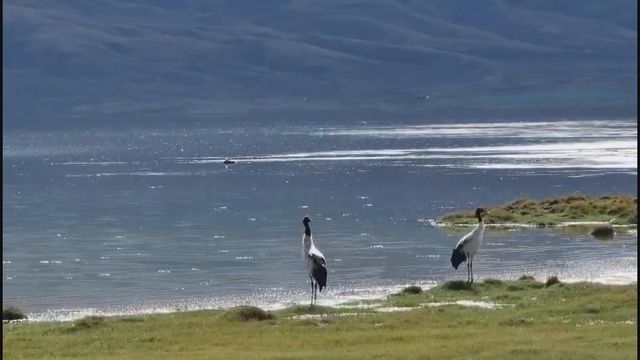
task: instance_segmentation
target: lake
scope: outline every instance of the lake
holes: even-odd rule
[[[637,194],[637,122],[632,121],[581,121],[442,123],[368,123],[313,125],[292,121],[269,125],[239,124],[182,128],[4,132],[3,145],[3,305],[16,305],[36,320],[68,320],[88,314],[127,314],[224,307],[249,304],[272,308],[308,303],[310,288],[301,254],[302,218],[309,214],[316,245],[324,252],[329,265],[328,286],[319,296],[320,305],[332,305],[349,300],[383,296],[410,283],[428,287],[449,279],[466,280],[466,268],[452,269],[450,262],[451,249],[463,234],[429,226],[429,221],[447,212],[500,204],[521,197],[541,198],[578,192],[586,195]],[[488,231],[473,267],[476,279],[506,279],[528,274],[542,280],[554,274],[564,281],[632,282],[637,277],[637,232],[621,232],[612,240],[604,242],[587,235],[572,235],[546,229],[522,229],[511,231]],[[221,163],[227,156],[237,162],[227,167]]]

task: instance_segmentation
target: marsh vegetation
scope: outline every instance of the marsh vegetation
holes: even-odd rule
[[[526,198],[517,199],[501,206],[486,206],[488,213],[485,217],[485,224],[520,224],[540,226],[552,226],[567,223],[589,223],[593,222],[608,223],[612,225],[637,225],[637,198],[630,195],[612,195],[592,197],[576,194],[566,196],[549,198],[541,200],[537,200]],[[474,216],[473,210],[449,213],[440,217],[436,222],[447,225],[474,224],[478,221]]]

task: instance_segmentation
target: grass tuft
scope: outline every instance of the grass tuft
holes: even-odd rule
[[[13,306],[7,306],[9,307],[3,309],[3,321],[5,320],[9,321],[14,320],[18,320],[25,319],[27,318],[25,314],[19,309]]]
[[[76,320],[72,324],[72,328],[69,330],[74,331],[85,330],[98,328],[102,326],[106,323],[105,318],[100,316],[89,316]]]
[[[484,280],[484,283],[488,285],[502,285],[503,283],[503,281],[497,279],[493,279],[489,278]]]
[[[445,282],[442,286],[444,289],[457,291],[462,290],[473,290],[472,286],[473,285],[464,281],[456,280],[452,280],[454,281],[449,281]]]
[[[416,285],[412,285],[412,286],[405,287],[401,292],[401,294],[421,294],[423,291],[421,287]]]
[[[527,275],[523,275],[518,278],[518,281],[535,281],[535,278],[533,276]]]
[[[553,275],[553,276],[548,277],[545,283],[545,286],[548,287],[549,287],[555,284],[559,284],[560,282],[560,281],[557,276]]]
[[[276,316],[270,312],[264,310],[260,308],[253,306],[240,306],[231,309],[227,311],[224,315],[224,317],[230,320],[241,321],[254,321],[275,320]]]

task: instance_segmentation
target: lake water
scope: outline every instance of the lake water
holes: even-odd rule
[[[464,267],[454,270],[449,261],[452,247],[463,234],[432,227],[425,221],[449,211],[501,204],[522,196],[540,198],[577,192],[587,195],[637,193],[637,123],[633,121],[600,121],[398,124],[312,125],[296,123],[146,130],[116,130],[33,132],[5,132],[3,139],[3,305],[18,305],[35,320],[66,320],[89,314],[124,314],[210,308],[249,304],[270,308],[308,303],[310,288],[301,254],[302,217],[309,214],[316,243],[328,259],[328,288],[319,295],[319,304],[329,305],[353,299],[383,296],[409,283],[428,287],[449,279],[467,279]],[[527,273],[543,280],[551,274],[568,281],[632,282],[637,277],[637,232],[623,232],[605,243],[586,235],[569,235],[545,229],[524,229],[515,231],[488,232],[474,266],[475,278],[514,278]],[[226,168],[221,161],[229,156],[238,162]]]

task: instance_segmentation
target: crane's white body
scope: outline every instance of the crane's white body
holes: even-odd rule
[[[302,257],[306,260],[310,272],[313,265],[313,256],[316,256],[324,260],[325,258],[323,254],[314,245],[312,236],[304,234],[303,237]]]
[[[456,249],[462,250],[466,255],[468,263],[472,261],[478,251],[483,240],[484,230],[484,222],[480,221],[478,225],[470,232],[460,239],[456,245]]]

